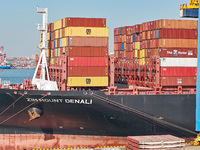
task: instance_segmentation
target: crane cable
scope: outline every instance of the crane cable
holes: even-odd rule
[[[148,118],[152,120],[159,122],[157,123],[162,123],[176,128],[196,135],[197,133],[188,129],[182,127],[169,122],[164,120],[162,120],[156,117],[140,111],[133,108],[131,108],[125,105],[121,104],[109,99],[102,96],[98,95],[94,93],[89,95],[92,96],[98,99],[106,102],[110,104],[114,105],[118,107],[120,107],[131,112],[143,117]]]
[[[11,119],[26,109],[33,105],[37,103],[41,103],[37,101],[36,101],[31,104],[27,106],[21,110],[14,114],[8,118],[1,122],[0,121],[0,125]],[[38,99],[42,99],[47,96],[47,94],[45,95]]]

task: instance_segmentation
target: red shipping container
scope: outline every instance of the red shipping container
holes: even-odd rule
[[[68,57],[68,66],[108,66],[108,57]]]
[[[126,37],[126,43],[131,43],[131,37],[132,36],[128,35]]]
[[[197,39],[198,37],[198,30],[192,29],[160,29],[159,32],[159,34],[158,38],[166,38],[181,39]]]
[[[55,32],[53,32],[55,31],[51,32],[51,40],[55,40]]]
[[[133,42],[132,45],[132,49],[135,50],[135,42]]]
[[[159,20],[156,20],[155,23],[155,29],[159,29]]]
[[[53,49],[54,47],[54,41],[50,41],[50,47],[48,48]]]
[[[197,68],[195,67],[161,67],[161,71],[160,75],[163,76],[167,76],[165,77],[172,76],[177,77],[181,76],[179,77],[188,76],[192,76],[190,77],[194,76],[195,77],[197,72]]]
[[[155,39],[156,37],[156,30],[152,30],[151,32],[150,30],[150,39]]]
[[[53,32],[54,30],[54,23],[50,23],[50,31]]]
[[[114,50],[122,50],[122,43],[115,43],[114,46]]]
[[[139,36],[139,41],[142,41],[143,40],[142,33],[140,33]]]
[[[122,27],[122,35],[125,35],[126,33],[126,27]]]
[[[122,36],[121,35],[117,35],[115,36],[114,37],[114,42],[117,43],[122,42]]]
[[[68,67],[68,76],[71,77],[78,77],[91,76],[89,77],[93,76],[91,77],[102,76],[100,77],[104,76],[108,76],[108,66],[106,67],[90,67],[92,66],[88,67],[89,66],[85,67]]]
[[[147,40],[147,48],[150,48],[150,40]]]
[[[136,25],[134,25],[133,27],[132,25],[132,30],[131,34],[135,34],[136,32]]]
[[[132,44],[130,43],[126,45],[126,49],[127,51],[131,51],[132,49]]]
[[[65,37],[65,29],[63,27],[62,32],[62,38]]]
[[[159,48],[158,51],[159,49],[159,53],[160,57],[186,57],[197,58],[197,49],[193,49],[192,47],[192,49],[186,48],[176,48],[178,49],[174,48]]]
[[[68,17],[66,18],[65,19],[65,27],[106,27],[106,19],[104,18],[72,18]]]
[[[140,27],[141,29],[141,24],[137,24],[136,26],[135,24],[135,32],[138,33],[141,31]]]
[[[120,35],[120,28],[115,28],[114,31],[114,35]]]
[[[108,38],[106,37],[67,37],[67,43],[68,45],[66,46],[84,46],[82,47],[86,46],[99,47],[108,47]]]
[[[136,32],[135,37],[135,42],[139,42],[140,40],[140,34],[137,34]]]
[[[124,52],[120,50],[119,52],[118,50],[118,57],[120,58],[124,58]]]
[[[65,47],[64,50],[65,48],[64,52],[65,51],[68,57],[104,57],[108,56],[108,47]]]
[[[161,86],[180,86],[178,85],[183,86],[196,86],[196,77],[161,77],[160,80]]]
[[[147,31],[148,29],[148,22],[144,22],[146,23],[142,23],[142,26],[143,30],[141,31]]]
[[[151,21],[150,30],[155,30],[156,28],[156,21]]]

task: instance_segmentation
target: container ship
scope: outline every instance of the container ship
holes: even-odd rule
[[[0,94],[0,134],[13,136],[25,134],[26,135],[57,135],[100,136],[124,137],[134,135],[152,135],[171,134],[180,137],[195,137],[197,133],[195,131],[196,85],[197,49],[197,21],[189,20],[158,20],[130,26],[119,27],[114,29],[114,55],[109,55],[108,46],[109,31],[106,26],[106,18],[72,18],[68,17],[49,24],[37,29],[42,31],[40,38],[41,57],[36,56],[36,71],[32,80],[24,80],[23,85],[1,85]],[[41,13],[46,13],[45,10],[37,10]],[[47,59],[43,59],[46,55]]]

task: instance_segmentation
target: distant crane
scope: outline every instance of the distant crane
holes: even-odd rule
[[[6,59],[6,54],[3,46],[1,46],[0,49],[0,58],[2,58],[0,61],[0,63],[5,63]]]
[[[3,56],[5,60],[6,57],[6,54],[3,46],[1,46],[0,49],[0,56]]]
[[[200,19],[199,15],[200,13],[199,4],[199,0],[190,0],[190,5],[184,4],[180,6],[180,15],[181,17],[198,18],[198,47],[197,64],[197,72],[196,89],[196,131],[200,132]],[[200,143],[200,133],[195,140],[193,144],[195,145],[199,145]]]

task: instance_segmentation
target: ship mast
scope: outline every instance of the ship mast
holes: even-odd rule
[[[39,46],[40,51],[41,49],[41,53],[35,72],[32,80],[32,84],[36,85],[39,90],[58,90],[57,85],[57,83],[53,81],[50,81],[49,76],[49,72],[48,72],[46,56],[47,50],[47,28],[48,8],[41,8],[37,7],[36,12],[38,13],[42,13],[43,15],[43,25],[41,28],[39,23],[37,29],[42,32],[42,46]],[[39,79],[37,78],[36,77],[37,73],[40,67],[41,70]],[[46,79],[47,77],[47,81]]]

